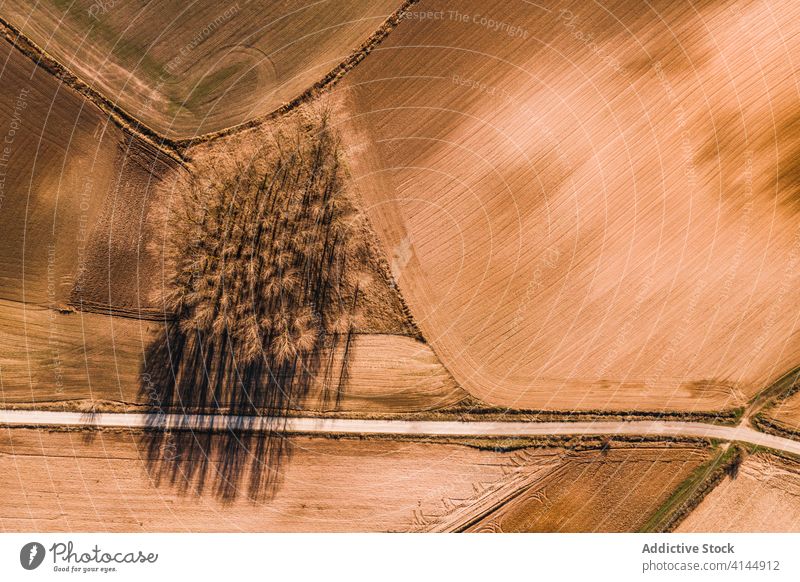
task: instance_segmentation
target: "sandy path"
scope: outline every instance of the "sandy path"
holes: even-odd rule
[[[190,422],[199,429],[222,430],[246,426],[254,430],[263,430],[285,425],[285,431],[295,433],[466,436],[541,436],[564,435],[636,435],[649,436],[714,438],[731,441],[739,441],[800,455],[800,442],[762,433],[745,426],[724,426],[693,422],[665,421],[601,422],[501,422],[421,421],[388,420],[250,417],[239,418],[226,422],[224,417],[212,415],[190,415]],[[43,426],[70,426],[132,428],[147,428],[149,415],[133,413],[100,413],[92,417],[79,413],[44,411],[6,411],[0,411],[0,425]],[[164,427],[177,425],[182,415],[164,415]]]

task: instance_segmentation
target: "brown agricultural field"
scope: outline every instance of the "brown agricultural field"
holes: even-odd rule
[[[735,477],[727,476],[677,528],[679,532],[800,532],[800,464],[796,461],[766,453],[760,453],[750,456],[744,461]]]
[[[162,218],[188,173],[185,166],[161,150],[115,126],[102,111],[3,40],[2,109],[7,122],[1,129],[12,138],[3,171],[0,229],[2,233],[0,296],[0,372],[4,405],[15,407],[37,406],[104,409],[148,405],[146,353],[163,333],[164,310],[157,300],[171,273],[164,271],[162,257],[168,230]],[[291,407],[315,411],[414,412],[453,405],[465,397],[426,345],[418,341],[395,291],[381,278],[381,266],[376,266],[370,291],[360,294],[365,314],[357,322],[349,352],[348,387],[336,402],[318,381]],[[341,348],[332,353],[332,362],[343,370]],[[206,158],[198,148],[193,153],[199,164]],[[236,148],[236,139],[230,139],[226,147]]]
[[[791,395],[784,399],[778,398],[774,404],[768,405],[760,415],[771,427],[774,431],[790,433],[795,435],[800,434],[800,392],[794,391]]]
[[[558,474],[532,487],[517,489],[506,503],[487,512],[470,524],[466,531],[483,532],[626,532],[639,530],[649,518],[692,471],[710,458],[709,451],[673,443],[670,447],[660,446],[613,447],[600,453],[596,451],[576,453],[560,468]]]
[[[289,101],[326,75],[347,57],[401,5],[396,0],[328,0],[310,3],[293,0],[286,2],[194,2],[189,4],[167,0],[144,2],[99,2],[95,0],[77,0],[73,2],[0,0],[0,15],[110,101],[168,138],[188,138],[233,126],[269,112]]]
[[[0,385],[2,389],[1,405],[7,408],[47,408],[76,410],[139,410],[151,404],[147,373],[142,366],[148,347],[164,332],[162,323],[78,311],[63,313],[17,302],[0,301]],[[374,334],[357,334],[351,349],[348,381],[337,404],[320,381],[315,382],[299,402],[295,403],[297,411],[387,413],[417,412],[452,406],[463,399],[464,395],[425,344],[408,337]],[[335,369],[340,371],[342,354],[339,350],[335,356]]]
[[[0,409],[13,409],[0,428],[0,531],[260,531],[549,532],[698,531],[800,531],[800,464],[786,456],[798,444],[753,430],[800,434],[800,392],[783,400],[800,357],[800,104],[795,55],[800,53],[800,6],[774,0],[702,0],[691,2],[612,0],[593,7],[577,0],[555,5],[487,0],[225,2],[0,1]],[[307,417],[286,434],[286,416]],[[775,451],[751,452],[766,441]]]
[[[152,189],[166,169],[174,166],[174,161],[110,123],[104,113],[23,55],[5,40],[0,40],[0,57],[3,63],[0,105],[6,162],[3,166],[0,230],[3,234],[3,244],[0,248],[0,299],[64,308],[77,284],[86,299],[99,303],[124,302],[134,307],[138,305],[139,289],[146,288],[156,272],[137,270],[148,234],[143,225],[152,204]]]
[[[173,484],[166,473],[157,485],[158,466],[148,462],[138,434],[102,431],[94,434],[17,429],[0,433],[0,483],[6,500],[17,500],[0,508],[0,528],[7,531],[408,531],[459,528],[462,519],[502,502],[502,494],[510,485],[522,482],[541,493],[538,504],[529,495],[528,521],[517,521],[514,529],[536,528],[559,521],[550,500],[575,514],[591,507],[578,521],[560,524],[563,529],[606,530],[636,526],[642,515],[622,507],[635,508],[645,514],[654,510],[676,480],[706,457],[706,449],[684,446],[673,448],[625,446],[602,457],[600,451],[573,452],[555,448],[531,448],[504,454],[461,445],[379,440],[339,440],[299,437],[291,438],[291,461],[281,467],[280,486],[273,499],[256,510],[243,491],[236,498],[223,500],[210,493],[221,468],[213,459],[206,468],[206,478],[178,474]],[[595,476],[595,461],[606,481],[593,497],[570,495],[574,478],[588,471]],[[189,492],[202,481],[208,493],[198,497]],[[655,483],[655,476],[670,468],[672,479]],[[187,479],[191,482],[189,491],[184,491]],[[604,516],[603,506],[612,513]],[[245,484],[249,475],[240,476]],[[161,451],[162,461],[168,448]]]
[[[488,2],[423,2],[337,88],[353,176],[388,255],[398,257],[396,279],[425,337],[459,383],[475,397],[494,405],[553,410],[715,410],[735,408],[796,364],[800,356],[798,274],[800,235],[797,218],[798,94],[791,55],[800,51],[800,8],[774,2],[737,3],[697,2],[689,9],[671,2],[607,2],[600,11],[579,2],[565,3],[561,12],[526,3]],[[444,12],[438,19],[419,16],[433,8]]]

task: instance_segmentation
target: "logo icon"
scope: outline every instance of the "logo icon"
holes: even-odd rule
[[[27,570],[33,570],[40,566],[45,557],[45,549],[43,545],[37,542],[30,542],[23,546],[20,552],[20,562],[23,568]]]

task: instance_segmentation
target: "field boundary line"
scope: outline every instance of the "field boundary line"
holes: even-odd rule
[[[0,15],[0,29],[8,42],[42,70],[58,79],[107,113],[113,122],[122,129],[150,144],[177,161],[183,163],[189,161],[183,152],[191,146],[212,141],[250,129],[258,127],[269,121],[286,114],[308,102],[335,85],[352,69],[357,65],[392,32],[403,18],[403,13],[421,0],[405,0],[396,10],[346,58],[324,76],[291,100],[271,111],[255,118],[220,130],[186,138],[170,138],[152,128],[91,86]]]
[[[92,103],[106,113],[113,122],[125,132],[142,140],[177,162],[183,163],[187,161],[176,141],[162,135],[148,126],[85,82],[68,68],[39,46],[4,18],[0,16],[0,29],[11,46],[25,56],[44,72],[49,74]]]
[[[311,101],[319,95],[335,86],[348,72],[365,59],[367,55],[384,41],[403,19],[403,14],[412,6],[416,4],[421,0],[404,0],[400,7],[391,14],[382,24],[343,61],[337,65],[323,77],[294,98],[272,111],[250,120],[216,131],[203,134],[190,138],[176,140],[177,146],[187,149],[191,146],[212,141],[258,127],[269,121],[287,114],[299,107]]]

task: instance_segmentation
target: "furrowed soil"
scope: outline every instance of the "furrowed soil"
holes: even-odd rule
[[[466,531],[483,532],[588,532],[623,532],[636,531],[648,517],[694,469],[709,458],[707,450],[687,448],[673,445],[669,450],[664,447],[611,449],[599,454],[595,451],[574,454],[556,477],[523,491],[470,526]]]
[[[142,226],[151,209],[151,188],[165,168],[173,168],[175,163],[110,123],[102,111],[33,63],[4,39],[0,43],[3,66],[0,87],[0,111],[8,163],[2,167],[2,195],[0,199],[0,231],[4,240],[0,248],[0,333],[3,401],[28,403],[74,398],[76,389],[84,399],[99,395],[111,399],[120,376],[134,377],[140,360],[134,359],[144,323],[93,316],[83,317],[72,313],[68,303],[119,304],[138,314],[141,295],[150,295],[158,260],[144,260],[150,231]]]
[[[763,414],[770,421],[774,422],[779,427],[795,433],[800,432],[800,392],[795,392],[786,399],[767,409]]]
[[[676,529],[679,532],[800,532],[800,465],[797,461],[766,453],[750,455],[742,464],[735,478],[727,476]]]
[[[690,11],[665,1],[648,4],[616,0],[595,11],[578,2],[566,3],[561,12],[524,3],[486,2],[423,2],[336,88],[352,172],[400,288],[423,334],[462,388],[491,405],[550,410],[708,411],[736,408],[800,361],[798,273],[800,234],[797,217],[798,97],[790,55],[800,51],[800,9],[769,2],[729,8],[717,2],[696,2]],[[426,10],[443,11],[441,19],[424,16]]]
[[[136,408],[152,405],[147,397],[146,378],[142,365],[148,347],[159,334],[163,335],[163,323],[84,312],[59,313],[48,309],[14,302],[0,301],[0,383],[3,406],[16,408],[103,409]],[[451,406],[463,399],[464,395],[425,344],[408,337],[376,334],[357,335],[352,346],[348,380],[337,406],[320,382],[314,383],[298,407],[307,411],[374,412],[416,412]],[[334,363],[341,363],[342,353],[338,351]]]
[[[3,113],[2,134],[8,138],[0,194],[0,228],[4,243],[0,249],[0,378],[4,406],[106,409],[151,404],[144,399],[144,358],[148,347],[163,328],[164,314],[155,298],[171,274],[164,271],[163,250],[164,225],[159,219],[188,170],[158,149],[116,127],[99,108],[35,64],[4,39],[0,43],[3,61],[0,107]],[[372,291],[361,295],[364,311],[352,349],[348,384],[336,405],[317,383],[297,406],[310,411],[418,412],[456,404],[465,397],[426,345],[410,336],[417,335],[387,277],[388,268],[375,263]],[[352,236],[375,236],[361,231]]]
[[[3,63],[0,88],[0,124],[7,161],[2,168],[2,195],[0,199],[0,232],[4,233],[0,254],[0,299],[61,308],[69,302],[75,285],[88,300],[100,303],[122,303],[135,308],[155,277],[153,269],[139,268],[149,232],[142,226],[151,208],[151,187],[174,162],[110,123],[103,112],[17,51],[9,42],[1,39],[0,53]]]
[[[5,501],[0,509],[0,527],[4,531],[410,531],[457,528],[471,512],[481,512],[518,484],[547,492],[556,503],[568,505],[569,512],[583,512],[581,519],[569,527],[591,531],[616,529],[641,518],[618,508],[627,502],[643,511],[654,510],[666,483],[655,483],[649,476],[663,466],[679,473],[703,460],[706,450],[688,446],[655,452],[651,444],[640,451],[633,446],[609,453],[606,462],[598,458],[600,451],[573,452],[558,448],[533,448],[504,454],[461,445],[379,440],[337,440],[301,437],[291,438],[291,461],[281,468],[280,487],[268,503],[254,503],[243,496],[222,501],[211,495],[196,496],[184,491],[187,484],[179,475],[173,483],[163,480],[159,485],[148,475],[148,464],[137,434],[125,432],[51,432],[27,429],[0,430],[0,479]],[[571,479],[597,464],[606,472],[604,485],[590,501],[585,495],[565,496],[572,486]],[[529,499],[528,518],[514,521],[514,529],[557,522],[556,507],[547,506],[547,496],[538,504]],[[206,487],[210,487],[219,459],[210,462]],[[588,502],[594,510],[584,512]],[[631,488],[629,478],[639,484]],[[660,492],[651,499],[654,487]],[[612,511],[607,517],[600,508]]]
[[[401,5],[397,0],[355,0],[308,3],[294,0],[287,2],[196,2],[190,5],[164,0],[148,2],[97,2],[93,0],[31,2],[33,1],[0,1],[0,14],[102,95],[155,130],[170,138],[188,138],[232,126],[265,114],[297,96],[341,63]]]

